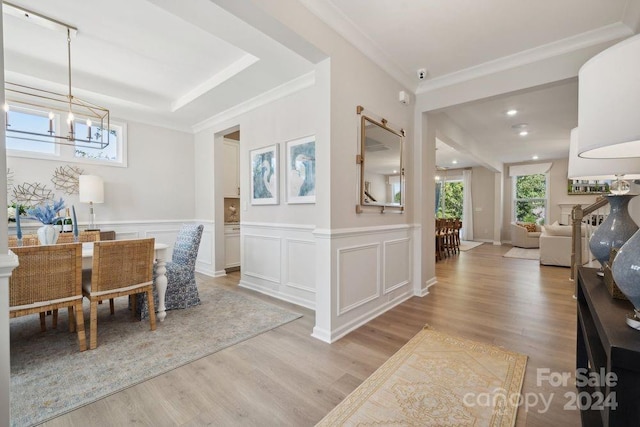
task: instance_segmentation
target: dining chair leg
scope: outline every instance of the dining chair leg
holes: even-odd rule
[[[55,329],[57,328],[58,312],[57,308],[56,310],[55,308],[52,313],[52,328]]]
[[[98,300],[91,300],[90,305],[90,333],[89,348],[94,350],[97,346],[97,310]]]
[[[41,332],[46,332],[46,325],[45,316],[45,312],[41,312],[40,314],[39,312],[40,322]]]
[[[75,326],[76,330],[79,344],[79,348],[81,352],[87,350],[86,336],[84,322],[82,303],[81,299],[80,302],[76,305]],[[73,307],[70,307],[71,311],[73,311]],[[71,323],[71,317],[70,320]]]
[[[149,286],[146,291],[147,295],[148,309],[149,313],[150,329],[155,331],[156,327],[156,321],[155,306],[153,296],[152,288],[153,287]]]
[[[69,305],[68,310],[68,311],[69,332],[76,332],[76,321],[74,313],[74,307]]]
[[[110,308],[110,314],[113,315],[114,315],[114,298],[110,298],[109,302]]]

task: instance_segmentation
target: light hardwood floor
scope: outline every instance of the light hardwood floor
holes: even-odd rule
[[[316,423],[426,324],[438,330],[475,340],[502,346],[529,356],[523,390],[524,395],[541,394],[552,402],[547,413],[538,413],[543,407],[542,403],[526,412],[522,406],[518,413],[517,426],[579,426],[579,413],[562,408],[568,401],[564,394],[575,390],[571,384],[561,388],[535,384],[537,368],[548,369],[552,372],[575,372],[576,305],[568,268],[540,266],[537,261],[506,258],[501,257],[511,246],[484,245],[437,263],[436,270],[438,282],[424,298],[414,297],[330,345],[310,337],[314,321],[313,312],[263,296],[259,297],[304,314],[302,318],[62,416],[48,422],[44,426],[121,426],[130,425],[153,426],[232,426],[239,425],[272,426],[312,426]],[[216,279],[199,276],[199,287],[214,282],[242,292],[254,293],[236,287],[240,273],[233,273],[227,277]]]

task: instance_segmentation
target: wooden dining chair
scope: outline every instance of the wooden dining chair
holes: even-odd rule
[[[19,266],[13,270],[9,283],[10,318],[32,314],[40,313],[41,330],[45,331],[43,312],[68,307],[70,330],[76,330],[78,339],[80,351],[86,350],[86,339],[82,306],[83,297],[82,288],[82,249],[81,244],[30,246],[13,248],[12,251],[18,256]]]
[[[87,230],[79,232],[78,237],[78,242],[82,243],[100,241],[100,231],[96,230],[86,231]],[[56,244],[73,243],[74,239],[73,233],[60,233]]]
[[[132,307],[135,307],[135,295],[146,292],[150,307],[150,330],[156,330],[156,321],[152,288],[153,282],[154,238],[141,239],[105,241],[98,241],[94,243],[92,268],[90,276],[85,276],[83,283],[83,294],[90,300],[90,332],[89,349],[97,348],[97,311],[99,301],[125,296],[131,296]]]

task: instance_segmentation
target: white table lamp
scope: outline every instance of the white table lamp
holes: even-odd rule
[[[93,175],[79,175],[79,201],[82,203],[90,203],[90,221],[89,230],[95,230],[95,215],[93,205],[95,203],[104,203],[104,184],[101,177]]]
[[[640,35],[636,35],[609,48],[594,57],[582,66],[579,73],[579,125],[578,152],[581,157],[601,159],[620,159],[635,158],[636,162],[640,156],[640,121],[637,116],[640,111]],[[634,306],[634,313],[627,318],[627,325],[640,330],[640,264],[640,233],[636,232],[622,245],[615,258],[611,268],[613,277],[618,287]],[[617,170],[621,172],[622,162],[620,162]]]

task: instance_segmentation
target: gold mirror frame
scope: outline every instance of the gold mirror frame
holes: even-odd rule
[[[365,208],[380,209],[381,214],[388,210],[403,213],[405,204],[405,178],[403,162],[403,153],[405,133],[403,129],[397,130],[389,126],[386,119],[375,119],[367,115],[363,114],[364,108],[358,105],[357,114],[361,116],[360,121],[360,152],[356,157],[356,163],[360,166],[359,200],[356,206],[356,213],[363,213]]]

